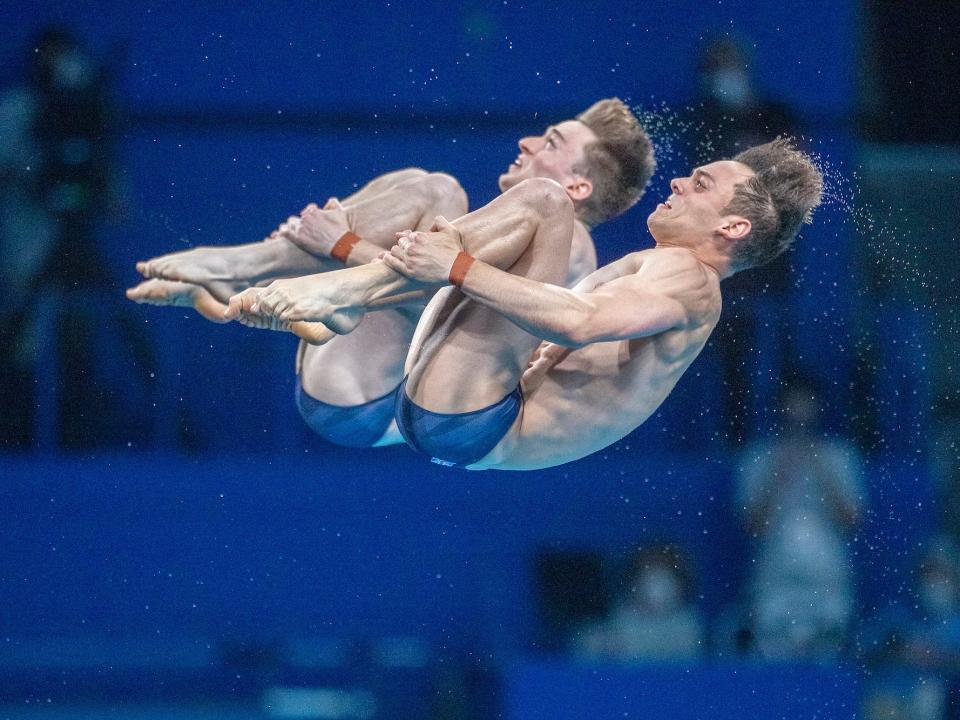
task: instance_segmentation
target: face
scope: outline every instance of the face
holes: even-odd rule
[[[719,233],[726,234],[731,231],[730,224],[737,216],[724,215],[722,211],[728,206],[733,197],[736,185],[745,181],[755,173],[747,166],[732,160],[723,160],[696,168],[690,176],[673,179],[670,184],[672,192],[655,210],[648,218],[647,225],[656,242],[686,245],[709,238]],[[735,232],[743,232],[743,227],[731,228]]]
[[[570,191],[579,180],[573,168],[582,160],[584,148],[590,143],[596,140],[595,134],[584,124],[576,120],[567,120],[557,125],[548,127],[542,135],[521,138],[518,144],[520,152],[508,169],[499,179],[500,190],[505,191],[526,179],[537,177],[552,179],[558,182]],[[574,196],[575,200],[584,198]]]

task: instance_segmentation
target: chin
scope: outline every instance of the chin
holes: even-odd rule
[[[654,240],[658,240],[658,236],[660,227],[659,218],[656,217],[657,211],[655,211],[649,215],[646,222],[647,228]]]

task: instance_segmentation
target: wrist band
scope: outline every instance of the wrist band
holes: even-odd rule
[[[469,269],[476,259],[461,250],[458,254],[451,268],[449,275],[449,280],[451,284],[461,288]]]
[[[354,247],[362,238],[350,231],[346,231],[336,242],[330,252],[331,257],[345,264]]]

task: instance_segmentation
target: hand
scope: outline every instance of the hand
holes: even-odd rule
[[[540,344],[529,361],[528,368],[549,369],[566,357],[571,351],[571,348],[545,341]]]
[[[301,218],[298,216],[290,216],[282,223],[268,236],[267,240],[272,240],[281,237],[289,239],[295,238],[299,230],[301,223]]]
[[[448,282],[450,270],[457,256],[463,249],[461,236],[454,226],[441,216],[438,216],[429,232],[419,231],[404,231],[397,234],[397,244],[382,256],[383,262],[394,271],[422,282],[444,284]]]
[[[301,213],[297,236],[310,252],[323,257],[330,257],[333,247],[343,234],[351,229],[348,211],[335,198],[331,198],[322,209],[311,202]]]

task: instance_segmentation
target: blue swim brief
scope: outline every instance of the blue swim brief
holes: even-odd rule
[[[330,442],[343,446],[357,448],[371,447],[384,435],[394,417],[395,399],[399,387],[381,397],[357,406],[335,406],[320,401],[307,394],[298,378],[296,385],[296,403],[301,415],[309,427],[316,433]]]
[[[398,389],[396,396],[396,418],[399,430],[410,447],[430,456],[432,462],[446,466],[465,466],[478,462],[496,446],[512,426],[523,404],[523,396],[520,386],[500,401],[486,408],[466,413],[449,414],[432,412],[417,405],[409,398],[405,390],[406,378]]]

